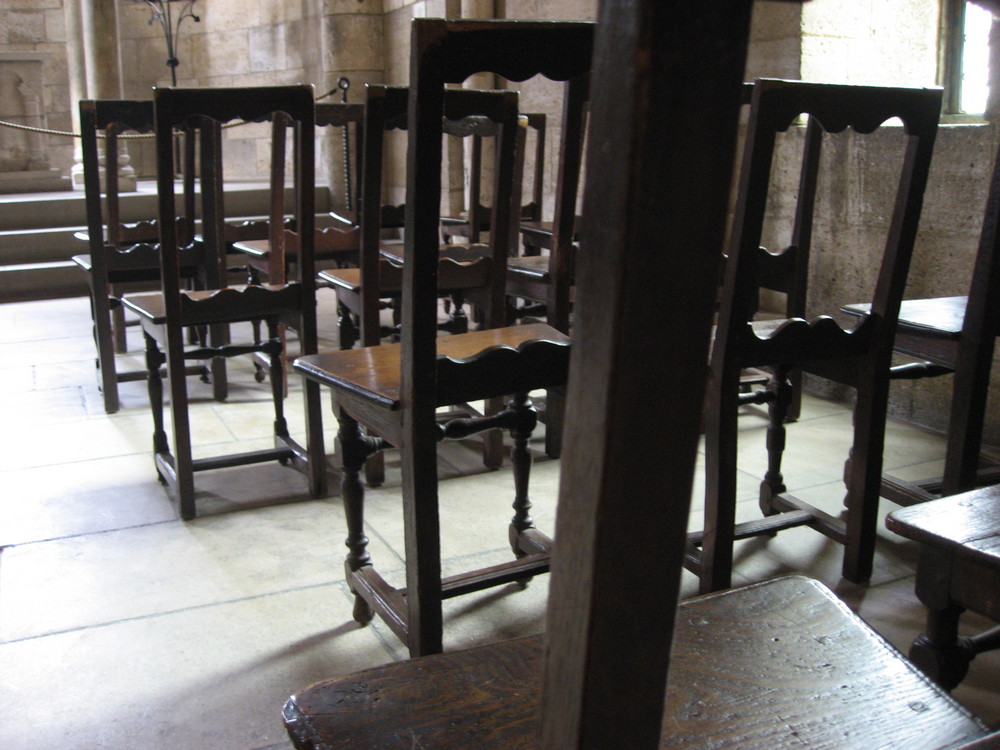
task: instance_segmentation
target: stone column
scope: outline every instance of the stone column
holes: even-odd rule
[[[81,99],[117,99],[122,97],[122,84],[118,8],[115,0],[66,0],[64,7],[67,27],[67,55],[70,66],[70,90],[74,128],[78,133],[80,127],[77,101]],[[124,142],[119,143],[119,189],[124,192],[135,190],[136,178]],[[74,189],[82,189],[82,155],[78,147],[74,152],[74,164],[71,174]]]
[[[86,0],[64,0],[64,11],[66,26],[66,48],[68,71],[71,119],[73,131],[79,133],[81,129],[78,101],[87,98],[86,63],[83,40],[82,5],[86,5]],[[83,190],[82,158],[82,147],[79,139],[74,139],[73,165],[70,172],[73,189]]]

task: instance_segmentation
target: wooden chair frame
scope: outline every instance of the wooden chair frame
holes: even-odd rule
[[[862,582],[871,576],[876,534],[878,495],[892,337],[914,243],[939,114],[940,90],[849,86],[760,79],[755,82],[730,251],[726,265],[721,308],[711,363],[713,375],[706,420],[706,496],[704,530],[691,536],[686,565],[700,576],[703,593],[730,586],[734,540],[807,524],[845,546],[843,575],[851,581]],[[849,333],[830,318],[754,322],[760,283],[760,244],[776,133],[785,130],[803,113],[832,133],[851,127],[859,133],[868,133],[896,115],[905,123],[906,147],[895,204],[873,297],[873,313]],[[796,368],[854,387],[858,393],[850,467],[847,473],[847,517],[845,523],[786,493],[781,467],[786,417],[793,398],[788,374]],[[772,370],[769,392],[768,470],[760,489],[760,506],[765,518],[738,525],[735,521],[737,468],[736,451],[740,371],[747,366]]]
[[[294,322],[304,353],[315,353],[317,345],[313,251],[314,109],[310,85],[248,89],[155,89],[158,172],[158,196],[161,233],[161,294],[127,296],[125,303],[140,316],[146,341],[150,399],[154,420],[154,449],[158,474],[178,499],[181,516],[187,520],[195,515],[194,472],[278,460],[308,474],[310,494],[315,497],[325,493],[326,475],[319,390],[315,384],[305,384],[306,440],[304,448],[290,437],[284,417],[280,357],[283,349],[277,326],[285,319]],[[204,237],[201,245],[209,282],[224,282],[227,267],[226,254],[229,245],[222,201],[223,188],[220,124],[235,119],[258,121],[271,118],[274,112],[283,112],[295,121],[298,132],[295,221],[301,232],[297,280],[289,283],[242,287],[219,287],[197,293],[183,292],[178,283],[180,241],[173,218],[175,211],[172,173],[174,128],[187,127],[199,131],[201,161]],[[275,413],[275,449],[196,459],[192,455],[186,380],[176,375],[187,359],[214,360],[263,350],[271,357],[271,382]],[[264,344],[230,345],[228,335],[213,339],[209,346],[186,351],[181,331],[184,326],[206,326],[215,331],[231,323],[261,319],[268,322],[269,338]],[[172,452],[164,430],[159,367],[167,362],[174,439]],[[159,343],[165,343],[166,354],[160,352]],[[275,259],[283,269],[284,259]]]
[[[920,379],[954,373],[949,415],[943,477],[922,481],[906,481],[890,475],[882,475],[881,496],[902,505],[910,505],[1000,482],[1000,465],[981,460],[982,440],[996,340],[1000,334],[1000,166],[1000,153],[998,149],[993,166],[980,237],[968,294],[962,297],[903,300],[894,345],[895,352],[920,360],[895,366],[889,371],[892,379]],[[843,311],[856,315],[868,314],[866,305],[849,305]]]
[[[83,100],[79,102],[87,227],[87,231],[77,235],[88,242],[89,254],[73,256],[73,261],[87,273],[97,357],[96,362],[105,411],[111,414],[119,410],[118,383],[146,379],[146,370],[118,371],[115,354],[126,352],[126,323],[120,299],[125,288],[138,284],[155,282],[159,279],[158,232],[156,220],[123,223],[117,170],[119,136],[128,131],[150,135],[153,131],[153,104],[151,100]],[[190,238],[193,234],[194,198],[194,151],[192,138],[185,138],[184,163],[184,214],[179,220],[184,223],[179,231]],[[200,272],[196,257],[181,258],[181,274],[191,284],[197,286]],[[102,168],[98,134],[103,135],[104,162],[113,168]],[[189,368],[191,373],[205,374],[204,367]],[[105,175],[102,192],[101,174]]]

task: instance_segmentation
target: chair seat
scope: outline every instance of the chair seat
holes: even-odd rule
[[[968,300],[967,296],[948,297],[908,300],[904,300],[901,305],[897,327],[900,332],[911,329],[924,335],[938,335],[948,338],[959,338],[962,330]],[[845,305],[842,309],[846,313],[859,316],[867,315],[870,309],[870,304]]]
[[[474,263],[489,254],[490,246],[480,243],[462,244],[456,243],[444,243],[439,246],[440,258],[451,260],[457,263]],[[392,243],[380,246],[380,255],[393,263],[401,264],[405,262],[406,250],[404,243]]]
[[[790,748],[795,747],[866,748],[878,747],[942,748],[987,734],[984,726],[912,667],[819,583],[802,577],[788,577],[687,601],[679,606],[663,723],[664,747]],[[543,636],[534,637],[385,665],[307,687],[289,700],[283,713],[296,747],[379,748],[535,748],[543,654]]]
[[[549,256],[520,256],[516,258],[511,258],[508,262],[508,277],[528,276],[535,280],[547,283],[550,277],[549,270]]]
[[[442,293],[452,290],[474,289],[485,285],[491,266],[491,260],[480,253],[469,252],[455,255],[468,257],[467,260],[443,257],[439,268],[438,287]],[[382,254],[386,261],[380,264],[378,287],[380,297],[392,297],[401,295],[403,279],[403,268],[396,264],[402,262],[402,245],[397,252],[394,246],[390,252]],[[338,268],[324,270],[317,275],[320,280],[336,290],[360,294],[362,289],[361,270],[357,268]]]
[[[279,285],[247,285],[228,287],[221,289],[190,291],[182,292],[182,303],[185,307],[183,325],[192,325],[204,322],[234,322],[258,319],[281,313],[294,308],[297,296],[295,284]],[[168,319],[162,293],[157,292],[128,295],[122,299],[123,304],[146,321],[155,325],[164,325]],[[185,302],[191,302],[190,308]]]
[[[294,368],[308,377],[334,389],[362,396],[393,412],[400,408],[400,365],[401,347],[397,344],[385,344],[378,346],[334,351],[301,357],[295,360]],[[458,363],[459,368],[467,366],[477,355],[502,357],[501,352],[514,356],[536,342],[549,342],[560,347],[568,347],[569,340],[567,336],[545,324],[526,325],[478,331],[441,337],[437,343],[438,359]],[[456,379],[475,389],[477,399],[503,395],[517,390],[518,380],[524,382],[532,379],[532,368],[526,367],[522,377],[518,377],[517,364],[505,358],[502,376],[498,379],[500,386],[495,393],[491,393],[482,379],[467,372]],[[439,406],[453,405],[467,400],[457,387],[439,381]],[[538,373],[536,382],[529,383],[529,389],[542,388],[551,385]]]

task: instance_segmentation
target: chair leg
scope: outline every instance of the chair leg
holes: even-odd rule
[[[530,436],[537,424],[537,414],[527,394],[516,394],[507,406],[514,411],[514,425],[510,431],[513,441],[513,446],[511,454],[515,493],[513,508],[515,512],[509,526],[509,540],[512,550],[517,557],[522,557],[534,551],[524,549],[521,545],[521,534],[527,530],[536,528],[534,522],[530,515],[531,504],[529,494],[529,479],[533,460],[529,445]]]
[[[210,368],[214,399],[221,402],[226,400],[228,396],[228,386],[226,361],[224,357],[218,356],[210,359]],[[221,347],[229,343],[229,330],[227,324],[211,324],[209,328],[209,339],[211,347]]]
[[[566,391],[565,387],[551,388],[546,392],[545,421],[546,428],[545,439],[545,454],[551,458],[559,458],[561,455],[563,439],[563,426],[565,410]]]
[[[793,403],[794,389],[789,375],[791,368],[785,365],[778,365],[773,368],[771,378],[768,384],[768,390],[771,394],[768,411],[769,420],[766,437],[766,447],[768,458],[767,470],[760,486],[759,503],[761,511],[765,516],[778,513],[774,506],[774,499],[786,491],[781,470],[781,464],[786,442],[786,430],[785,425],[790,407]]]
[[[344,411],[335,406],[339,427],[337,437],[337,451],[340,456],[342,469],[341,492],[348,532],[346,543],[348,553],[345,562],[345,575],[350,588],[355,597],[353,618],[362,625],[370,622],[374,614],[370,604],[353,588],[353,573],[372,564],[367,548],[368,539],[364,532],[364,486],[360,478],[360,470],[370,455],[381,449],[374,446],[371,439],[364,436],[357,421]]]
[[[854,437],[850,455],[847,482],[847,513],[843,576],[850,581],[860,583],[871,579],[877,531],[877,514],[881,483],[881,474],[888,390],[888,376],[876,383],[860,384],[854,414]]]
[[[287,422],[284,413],[284,391],[285,385],[284,368],[282,356],[284,350],[279,323],[276,318],[269,318],[266,322],[268,333],[268,341],[263,350],[269,358],[269,372],[275,416],[274,425],[274,433],[277,438],[289,438]],[[283,459],[281,463],[287,463]]]
[[[483,461],[485,467],[492,470],[500,468],[503,464],[504,450],[502,429],[491,429],[482,433]],[[485,414],[489,415],[499,412],[503,406],[502,398],[486,399],[485,406]]]
[[[144,332],[145,348],[145,359],[147,371],[147,387],[154,426],[153,443],[154,455],[169,455],[169,441],[164,427],[163,408],[163,393],[161,368],[167,359],[160,350],[154,337]],[[166,478],[157,469],[160,482],[166,482]]]
[[[359,332],[358,327],[348,307],[342,303],[338,303],[338,320],[339,348],[344,350],[353,348],[359,339]]]
[[[120,304],[112,308],[112,325],[114,345],[116,353],[127,353],[127,336],[125,315],[124,310]]]
[[[97,354],[97,364],[99,383],[103,398],[106,413],[116,413],[120,408],[115,357],[113,342],[113,331],[110,304],[106,285],[96,284],[92,273],[88,278],[91,294],[91,309],[93,324],[93,332]]]
[[[700,592],[706,593],[731,587],[735,521],[737,462],[739,368],[728,367],[722,372],[709,395],[705,432],[706,472],[706,488],[702,550],[700,558]]]

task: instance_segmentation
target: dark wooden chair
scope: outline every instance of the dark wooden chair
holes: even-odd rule
[[[679,604],[663,713],[662,746],[686,748],[733,747],[767,749],[800,747],[860,748],[881,747],[944,748],[985,735],[986,727],[930,682],[821,584],[802,577],[786,577],[690,600]],[[297,748],[495,748],[527,750],[537,747],[545,637],[539,635],[460,651],[387,664],[308,686],[291,697],[282,711],[288,732]]]
[[[945,689],[950,690],[960,683],[976,655],[1000,647],[1000,625],[970,637],[959,636],[958,627],[960,617],[967,608],[1000,622],[1000,484],[955,495],[891,512],[885,521],[889,530],[920,543],[920,554],[916,578],[916,594],[928,610],[926,630],[914,640],[908,656],[921,670]]]
[[[1000,188],[1000,154],[999,150],[994,163],[977,255],[967,296],[904,300],[901,306],[895,341],[895,352],[919,360],[895,366],[890,372],[893,378],[919,379],[954,373],[943,477],[911,482],[888,475],[882,477],[881,495],[903,506],[1000,482],[1000,466],[981,461],[982,437],[996,340],[1000,333]],[[868,305],[849,305],[843,311],[864,316],[869,310]]]
[[[700,576],[703,593],[730,586],[734,540],[807,524],[845,546],[843,574],[856,583],[870,578],[874,552],[878,496],[892,337],[917,227],[938,119],[940,91],[815,84],[764,79],[755,82],[730,250],[727,257],[717,331],[711,359],[712,374],[706,419],[706,496],[703,532],[692,533],[687,565]],[[873,295],[873,314],[852,330],[844,330],[831,317],[754,320],[762,277],[760,248],[776,134],[787,129],[801,113],[828,132],[840,132],[851,126],[859,134],[873,132],[882,122],[897,116],[904,122],[906,143],[895,204]],[[781,470],[787,412],[793,396],[788,374],[795,368],[854,388],[857,393],[851,461],[845,477],[847,516],[843,522],[787,494]],[[769,413],[767,470],[759,492],[762,518],[741,524],[735,523],[739,392],[740,371],[747,367],[770,369],[771,376],[766,395]]]
[[[400,344],[386,344],[299,358],[294,365],[305,377],[332,387],[339,423],[338,446],[343,468],[342,490],[348,522],[348,581],[356,597],[355,618],[364,623],[377,612],[415,655],[438,652],[442,647],[442,598],[527,578],[548,570],[550,542],[530,520],[527,484],[531,460],[527,442],[536,418],[527,393],[565,383],[569,349],[568,337],[546,324],[493,328],[503,321],[507,254],[510,248],[512,180],[497,179],[489,246],[491,284],[479,303],[485,330],[439,337],[437,332],[441,177],[442,125],[447,106],[446,83],[461,83],[472,73],[489,70],[515,81],[540,73],[558,81],[576,76],[582,65],[589,65],[593,27],[587,23],[509,24],[497,27],[487,22],[415,21],[413,28],[409,106],[406,244],[403,272],[403,326]],[[514,440],[515,514],[510,527],[510,542],[517,560],[442,580],[437,503],[437,441],[492,426],[510,429]],[[364,496],[358,474],[366,458],[390,444],[399,448],[403,470],[403,496],[406,531],[406,589],[391,588],[374,568],[367,552],[362,513]],[[485,418],[439,425],[436,414],[438,407],[514,394],[506,408]],[[512,174],[516,141],[502,136],[497,174]],[[367,438],[360,433],[362,423],[380,438]],[[502,127],[517,128],[516,111]],[[495,28],[503,28],[502,39],[494,39]]]
[[[159,89],[155,90],[162,292],[127,296],[124,304],[139,316],[145,337],[151,408],[154,420],[154,450],[159,477],[178,498],[181,516],[187,520],[195,515],[194,472],[273,460],[289,464],[308,474],[310,494],[317,496],[324,494],[326,478],[319,390],[314,384],[306,384],[304,395],[307,433],[304,448],[290,437],[284,416],[280,358],[283,346],[277,329],[282,321],[291,321],[298,332],[303,352],[316,352],[315,292],[312,247],[314,212],[313,185],[313,90],[308,86],[224,89]],[[297,280],[288,283],[240,287],[219,286],[196,292],[185,292],[179,286],[178,261],[182,247],[174,224],[173,144],[172,131],[181,126],[198,132],[201,163],[204,265],[212,271],[208,281],[222,282],[226,276],[228,243],[222,204],[222,163],[220,129],[223,123],[236,119],[255,121],[271,118],[275,112],[282,112],[297,124],[295,222],[301,233]],[[188,360],[212,360],[255,352],[264,349],[271,358],[271,382],[275,413],[274,429],[275,449],[198,459],[192,457],[186,381],[176,375]],[[186,350],[181,332],[184,326],[206,326],[214,333],[234,322],[265,319],[270,337],[262,344],[231,345],[227,336],[212,339],[209,345]],[[173,451],[164,429],[162,386],[158,370],[167,362],[173,430]]]
[[[97,355],[96,364],[106,413],[113,413],[119,409],[118,383],[146,379],[146,370],[118,371],[115,354],[126,352],[126,322],[120,299],[126,289],[159,281],[158,227],[155,219],[132,222],[123,221],[117,168],[103,169],[99,139],[103,141],[103,163],[117,166],[119,159],[119,136],[128,133],[151,134],[153,130],[153,104],[151,100],[83,100],[79,103],[87,224],[87,230],[76,235],[88,243],[89,253],[73,256],[73,261],[87,274]],[[188,238],[183,245],[188,246],[194,227],[194,177],[192,140],[185,139],[184,201],[185,209],[179,219],[178,233]],[[197,286],[201,274],[195,251],[190,249],[180,258],[180,272],[186,286]],[[204,368],[189,368],[190,372],[204,373]]]
[[[914,670],[830,595],[804,579],[784,579],[676,605],[685,528],[675,518],[687,518],[705,376],[718,263],[704,247],[722,247],[740,80],[752,5],[656,2],[602,5],[595,62],[592,144],[628,142],[633,146],[602,154],[600,170],[589,170],[578,290],[579,302],[559,512],[559,545],[552,576],[547,644],[533,638],[396,663],[311,686],[292,696],[283,716],[297,748],[567,748],[740,747],[953,747],[986,735],[986,728]],[[648,346],[679,340],[688,346],[681,356],[651,360]],[[649,410],[650,400],[675,407],[674,429],[657,431],[663,415]],[[658,438],[622,447],[621,431],[637,428]],[[676,384],[670,393],[642,387],[651,378]],[[660,461],[666,449],[672,458],[654,472],[633,470]],[[679,238],[671,253],[662,252],[663,233]],[[651,317],[678,325],[646,326]],[[680,210],[662,211],[673,200]]]

